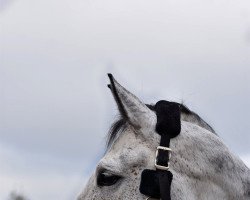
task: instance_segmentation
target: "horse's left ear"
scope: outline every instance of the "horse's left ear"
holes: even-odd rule
[[[139,128],[143,127],[154,128],[156,123],[156,116],[154,112],[152,111],[134,95],[123,87],[116,81],[112,75],[113,74],[108,74],[111,84],[108,85],[109,89],[110,88],[115,99],[119,110],[121,115],[134,127],[139,129]]]

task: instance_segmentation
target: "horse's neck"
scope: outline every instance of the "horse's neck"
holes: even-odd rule
[[[208,177],[210,182],[214,185],[214,188],[217,188],[217,191],[221,191],[222,196],[225,199],[232,199],[243,200],[250,199],[250,171],[243,162],[239,158],[228,151],[223,151],[222,154],[217,157],[214,161],[212,159],[212,162],[217,162],[216,164],[211,166],[211,167],[215,166],[214,167],[210,175],[206,176]],[[223,199],[223,198],[216,198],[219,199]],[[209,184],[206,185],[209,187]]]
[[[236,199],[240,200],[250,199],[250,170],[245,165],[237,156],[233,155],[217,136],[199,127],[187,122],[183,124],[183,133],[179,136],[178,140],[173,140],[172,145],[174,152],[172,163],[174,173],[178,179],[174,179],[173,184],[174,184],[173,188],[181,187],[181,191],[185,193],[188,191],[196,191],[196,195],[193,192],[194,198],[186,198],[189,199],[212,199]],[[177,189],[174,193],[178,193]]]

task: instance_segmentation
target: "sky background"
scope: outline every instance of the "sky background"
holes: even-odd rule
[[[216,131],[231,150],[242,158],[246,164],[250,166],[250,55],[250,0],[237,1],[229,0],[125,0],[45,0],[41,1],[27,0],[0,0],[0,200],[7,200],[10,191],[16,191],[25,195],[31,200],[73,200],[83,187],[88,177],[104,151],[105,137],[110,125],[118,113],[112,97],[106,86],[108,82],[106,73],[112,72],[117,80],[147,103],[155,103],[161,99],[183,102],[207,121]]]

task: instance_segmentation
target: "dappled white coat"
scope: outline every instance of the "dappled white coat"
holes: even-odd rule
[[[193,117],[182,114],[181,129],[181,133],[175,138],[171,140],[170,147],[173,151],[170,160],[170,170],[173,174],[173,179],[171,187],[171,194],[172,200],[250,200],[250,171],[238,157],[232,154],[217,135],[211,132],[204,126],[196,121]],[[126,112],[130,123],[126,127],[115,139],[113,143],[104,156],[100,161],[82,193],[79,196],[77,200],[145,200],[147,197],[139,192],[141,173],[144,169],[154,169],[155,150],[159,144],[160,139],[159,135],[155,132],[156,116],[154,112],[150,110],[136,97],[119,85],[110,74],[111,82],[111,89],[118,104],[121,103]],[[122,177],[114,185],[108,186],[97,186],[97,177],[100,172],[105,172],[108,176],[116,175]]]

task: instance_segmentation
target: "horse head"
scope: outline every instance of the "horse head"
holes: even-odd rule
[[[79,195],[78,200],[115,200],[122,199],[144,200],[149,197],[140,192],[141,176],[143,170],[148,169],[155,170],[155,152],[160,142],[161,137],[156,130],[157,120],[158,120],[155,106],[146,104],[122,86],[109,73],[110,82],[109,87],[117,104],[121,118],[112,125],[109,135],[106,153],[100,161],[82,193]],[[179,135],[171,139],[170,147],[173,151],[169,160],[169,169],[173,175],[173,180],[171,186],[171,198],[175,200],[194,199],[250,199],[250,175],[249,170],[240,159],[232,154],[210,126],[196,114],[183,105],[176,103],[180,110],[180,121],[181,131]],[[172,122],[166,126],[172,126]],[[166,115],[172,116],[171,112]]]

